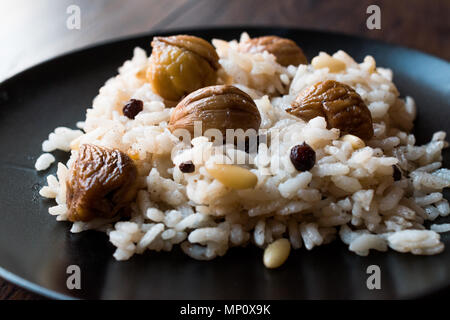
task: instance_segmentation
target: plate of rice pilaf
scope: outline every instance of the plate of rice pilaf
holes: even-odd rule
[[[450,187],[450,163],[448,152],[450,66],[446,61],[412,50],[363,39],[336,34],[277,28],[221,28],[153,34],[104,44],[65,55],[32,68],[1,84],[0,135],[8,151],[0,161],[1,194],[0,258],[1,276],[46,296],[62,298],[406,298],[438,292],[450,286],[449,254],[450,209],[445,188]],[[69,290],[66,285],[67,266],[78,265],[82,274],[80,290]],[[368,268],[372,264],[381,268],[381,290],[367,289]]]

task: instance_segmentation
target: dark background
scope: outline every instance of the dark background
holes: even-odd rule
[[[251,0],[85,0],[1,0],[0,5],[0,39],[1,43],[0,58],[0,81],[39,62],[68,51],[98,42],[153,30],[161,30],[188,27],[255,25],[270,25],[334,31],[376,39],[413,48],[450,60],[449,22],[450,0],[280,0],[275,1]],[[0,279],[0,299],[39,299],[40,297]],[[366,26],[366,9],[371,3],[381,7],[381,30],[368,30]],[[67,7],[73,3],[81,8],[81,30],[66,29]]]

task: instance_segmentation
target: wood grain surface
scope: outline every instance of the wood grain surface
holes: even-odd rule
[[[357,35],[380,40],[413,48],[450,60],[449,22],[450,0],[278,0],[274,1],[252,0],[117,0],[1,0],[0,5],[1,26],[0,31],[1,48],[0,53],[0,81],[35,64],[65,52],[101,41],[149,31],[191,27],[256,25],[296,27],[310,29],[327,30]],[[0,279],[0,299],[40,299],[41,297]],[[381,7],[381,30],[369,30],[366,26],[366,9],[371,3]],[[81,30],[70,30],[66,27],[67,7],[74,4],[81,8]]]

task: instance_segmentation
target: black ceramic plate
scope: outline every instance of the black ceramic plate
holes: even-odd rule
[[[54,202],[41,199],[37,192],[45,183],[45,176],[56,171],[56,164],[46,173],[35,173],[34,162],[41,153],[41,143],[56,126],[74,127],[76,121],[84,119],[85,111],[100,88],[108,78],[115,75],[118,66],[131,57],[135,45],[149,50],[152,34],[105,44],[62,56],[29,69],[2,83],[0,93],[0,136],[1,146],[0,171],[0,276],[33,291],[54,298],[149,299],[249,299],[354,298],[404,298],[424,296],[450,287],[450,236],[446,233],[442,237],[447,247],[442,254],[435,256],[417,256],[392,252],[385,253],[373,252],[367,257],[355,256],[340,241],[308,251],[303,248],[293,253],[284,266],[276,270],[266,270],[262,263],[262,251],[254,248],[232,248],[226,256],[210,262],[201,262],[190,259],[178,250],[168,253],[149,253],[135,256],[127,262],[117,262],[112,258],[113,248],[103,233],[89,232],[71,235],[69,223],[56,222],[46,211]],[[374,41],[336,34],[279,28],[260,28],[228,29],[181,30],[206,39],[219,38],[229,40],[238,38],[243,29],[249,31],[252,36],[272,34],[290,38],[299,43],[310,59],[320,51],[334,52],[342,48],[360,62],[368,54],[375,56],[378,65],[393,69],[396,83],[402,95],[412,95],[416,100],[419,112],[415,130],[419,144],[428,141],[434,131],[442,129],[450,133],[450,66],[447,62],[419,52]],[[66,286],[66,268],[73,263],[81,267],[81,290],[68,290]],[[381,268],[381,290],[368,290],[366,268],[373,263]],[[450,153],[444,152],[445,166],[450,168]],[[56,160],[67,161],[67,155],[59,152]]]

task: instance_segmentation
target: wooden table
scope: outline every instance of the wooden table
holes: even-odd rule
[[[306,0],[279,0],[273,1],[251,0],[160,0],[70,0],[5,0],[0,3],[0,13],[3,27],[0,31],[1,48],[0,53],[0,81],[39,62],[64,52],[100,41],[153,30],[161,30],[186,27],[237,25],[272,25],[334,31],[363,36],[418,49],[450,60],[450,28],[448,17],[450,10],[450,1],[446,0]],[[0,279],[0,299],[39,299],[40,297]],[[369,30],[366,26],[366,8],[372,4],[378,5],[381,10],[381,30]],[[72,4],[79,5],[81,12],[81,30],[69,30],[66,26],[66,21],[69,16],[66,12],[67,7]]]

